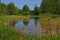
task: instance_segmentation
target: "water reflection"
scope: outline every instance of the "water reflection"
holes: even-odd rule
[[[34,18],[36,19],[23,20],[19,20],[15,25],[15,28],[19,29],[17,28],[24,29],[20,32],[23,32],[27,30],[28,32],[29,30],[29,34],[39,34],[37,35],[43,34],[47,34],[45,35],[53,34],[51,35],[56,34],[60,34],[60,27],[42,27],[38,18]]]
[[[16,23],[15,27],[18,28],[22,28],[30,31],[30,34],[42,34],[42,29],[40,23],[36,23],[38,22],[34,19],[31,19],[29,20],[27,25],[25,25],[24,20],[17,21],[19,22],[17,23]]]

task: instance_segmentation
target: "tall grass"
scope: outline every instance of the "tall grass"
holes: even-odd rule
[[[0,23],[0,40],[19,40],[19,33],[12,29],[11,29],[8,27]]]
[[[23,16],[21,17],[20,16],[0,16],[0,40],[60,40],[60,34],[57,34],[52,36],[52,35],[44,35],[44,34],[41,37],[37,37],[37,36],[31,35],[29,34],[29,35],[27,35],[17,32],[16,30],[12,29],[9,27],[5,25],[3,23],[1,23],[1,20],[2,22],[5,22],[9,20],[14,20],[14,19],[17,19],[17,17],[18,17],[18,19],[20,19],[23,18],[24,19]],[[48,25],[48,27],[50,26],[50,27],[53,27],[54,26],[54,27],[56,26],[56,27],[58,27],[57,25],[59,25],[60,28],[60,17],[56,17],[56,15],[47,15],[47,14],[45,14],[43,15],[43,14],[40,15],[40,21],[39,22],[42,24],[43,27],[45,27],[46,25]],[[50,25],[48,25],[47,23],[50,23]],[[51,26],[52,24],[53,26]],[[52,17],[52,18],[51,17]],[[55,17],[56,17],[56,18]],[[50,21],[49,20],[50,20]],[[40,22],[41,21],[41,22]],[[49,22],[48,21],[49,21]]]

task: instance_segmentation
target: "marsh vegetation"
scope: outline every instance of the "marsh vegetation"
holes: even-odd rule
[[[3,4],[5,3],[0,3],[0,40],[60,40],[60,1],[56,0],[42,0],[42,3],[40,7],[37,7],[36,4],[34,10],[30,10],[28,6],[29,5],[24,5],[22,9],[17,8],[14,4],[15,3]]]

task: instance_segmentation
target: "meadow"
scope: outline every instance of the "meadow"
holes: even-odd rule
[[[29,4],[27,5],[26,3],[27,3],[27,0],[23,2],[20,2],[22,0],[16,1],[16,0],[11,0],[11,2],[6,0],[0,0],[0,40],[60,40],[60,1],[59,0],[42,0],[42,1],[40,1],[40,2],[39,1],[37,2],[37,0],[36,0],[36,3],[35,3],[35,0],[34,0],[34,4],[32,6],[31,3],[33,3],[33,0],[31,2],[28,0],[28,2]],[[17,29],[15,28],[15,25],[18,21],[20,21],[21,19],[23,19],[23,21],[22,21],[22,25],[23,23],[26,23],[26,25],[29,23],[30,19],[34,19],[35,22],[34,23],[36,23],[38,25],[38,27],[40,27],[38,24],[39,23],[41,26],[42,29],[41,31],[42,31],[42,34],[40,35],[39,34],[36,34],[37,35],[25,34],[27,31],[25,31],[25,33],[20,32],[21,29]],[[19,8],[22,4],[24,4],[22,8]],[[35,28],[38,29],[37,26],[35,25],[36,27],[32,29],[35,29]],[[36,4],[37,3],[39,2],[39,6]],[[26,20],[29,20],[28,22],[25,22]],[[33,7],[31,10],[30,7]],[[33,25],[33,23],[31,23]],[[40,30],[38,30],[40,32]],[[17,3],[17,2],[19,2]],[[34,5],[34,7],[33,6]],[[18,7],[18,6],[20,6]],[[25,21],[23,22],[23,21]],[[29,2],[30,2],[30,3]],[[41,3],[40,2],[41,2]],[[7,3],[7,4],[6,3]],[[16,4],[17,4],[17,5]],[[21,5],[20,4],[21,4]],[[28,6],[29,5],[29,6]],[[25,27],[26,27],[26,26]],[[30,26],[29,26],[30,27]],[[23,29],[24,30],[24,29]],[[35,31],[35,30],[34,30]]]
[[[15,15],[7,16],[9,15],[4,16],[0,16],[0,40],[60,40],[60,34],[52,35],[55,34],[53,30],[55,27],[59,27],[60,29],[60,16],[58,15],[45,14],[42,14],[37,17],[39,17],[39,21],[37,22],[40,22],[43,28],[49,27],[52,28],[52,34],[50,35],[47,34],[47,35],[38,36],[32,35],[27,34],[29,35],[25,35],[20,32],[19,32],[15,29],[14,28],[14,27],[9,26],[5,25],[7,24],[13,20],[28,19],[30,19],[28,18],[32,16],[26,17],[28,16],[19,16]],[[33,15],[32,17],[34,17]]]

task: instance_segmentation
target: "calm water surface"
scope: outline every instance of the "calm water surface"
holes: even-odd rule
[[[15,24],[15,28],[20,29],[18,28],[23,29],[22,32],[25,30],[28,30],[30,34],[51,34],[49,33],[53,34],[55,31],[55,33],[59,33],[60,35],[60,28],[49,28],[51,27],[42,28],[41,24],[39,23],[41,22],[35,19],[31,19],[27,20],[20,20]]]
[[[36,33],[41,34],[42,34],[42,28],[40,24],[41,23],[36,23],[35,19],[32,19],[28,20],[28,21],[26,25],[24,24],[24,20],[20,20],[16,23],[15,27],[18,28],[22,28],[27,30],[30,31],[31,34],[38,34]]]

